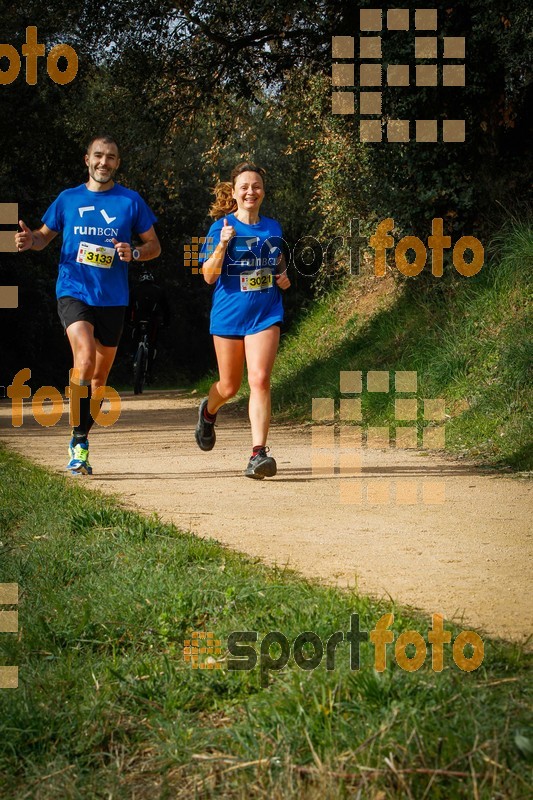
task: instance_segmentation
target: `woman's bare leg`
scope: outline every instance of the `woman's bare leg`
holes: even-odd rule
[[[239,339],[230,339],[214,335],[213,337],[219,373],[219,380],[213,383],[209,391],[207,409],[209,414],[216,414],[220,407],[226,403],[230,398],[236,395],[240,387],[243,375],[245,352],[244,341]]]
[[[250,389],[249,412],[253,446],[265,446],[269,430],[271,414],[271,402],[270,379],[279,344],[280,332],[279,326],[275,325],[256,334],[246,336],[244,341],[248,378]]]

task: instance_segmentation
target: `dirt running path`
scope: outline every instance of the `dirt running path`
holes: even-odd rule
[[[278,463],[279,475],[263,482],[247,480],[242,475],[249,452],[249,430],[244,417],[228,406],[219,416],[217,447],[210,453],[200,452],[194,441],[198,400],[176,392],[152,392],[141,396],[123,395],[120,421],[108,429],[96,427],[91,437],[91,462],[96,472],[92,478],[75,478],[86,486],[121,495],[128,506],[160,514],[161,518],[202,536],[214,538],[235,549],[341,586],[357,586],[360,591],[391,598],[430,613],[440,612],[464,627],[476,627],[489,634],[520,641],[531,635],[533,602],[531,575],[532,530],[531,482],[475,469],[469,464],[413,451],[363,450],[362,478],[312,472],[311,430],[273,427],[269,444]],[[8,446],[57,471],[64,471],[69,430],[67,410],[58,425],[47,429],[36,424],[27,410],[22,428],[10,427],[10,404],[0,403],[0,439]],[[402,504],[393,498],[408,498],[412,482],[416,482],[417,504]],[[361,483],[367,485],[371,500],[353,503]],[[384,493],[392,492],[388,504],[375,503]],[[439,503],[439,486],[445,482],[445,503]]]

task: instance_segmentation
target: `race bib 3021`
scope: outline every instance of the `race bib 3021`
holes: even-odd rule
[[[243,292],[265,290],[272,288],[273,282],[272,269],[264,268],[248,272],[242,272],[240,276],[240,290]]]

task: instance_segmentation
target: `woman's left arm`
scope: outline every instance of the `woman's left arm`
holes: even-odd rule
[[[285,290],[292,286],[287,274],[287,268],[285,258],[286,257],[282,254],[278,262],[277,269],[277,273],[275,276],[277,285],[280,289]]]

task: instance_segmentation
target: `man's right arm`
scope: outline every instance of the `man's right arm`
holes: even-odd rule
[[[15,241],[17,249],[20,252],[30,249],[36,251],[42,250],[57,236],[57,232],[49,228],[45,224],[39,229],[33,231],[20,219],[19,224],[22,230],[15,234]]]

